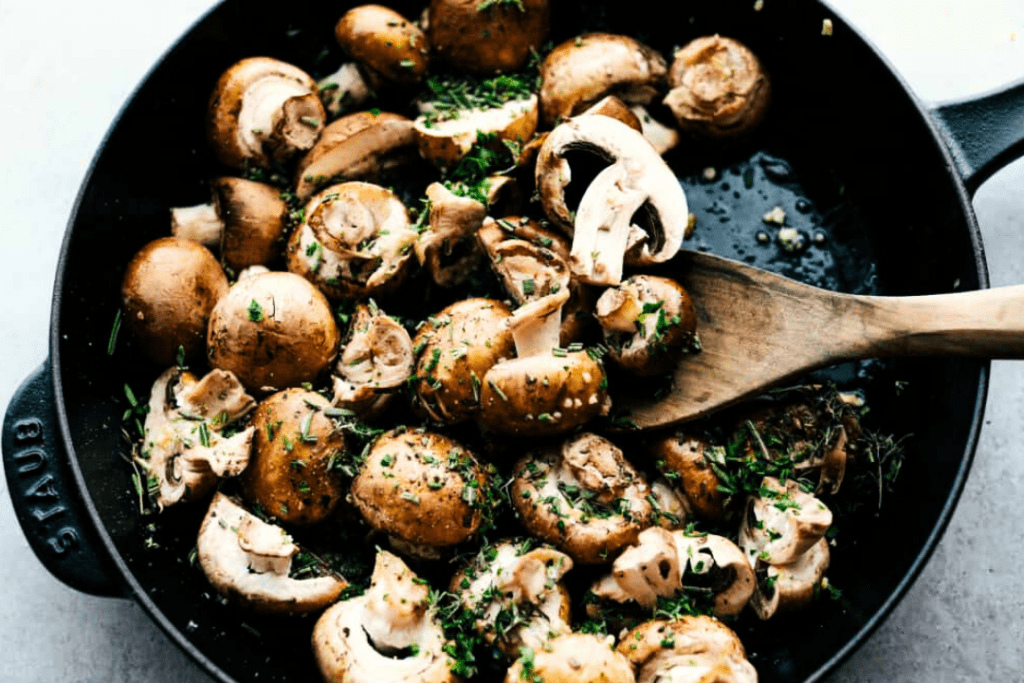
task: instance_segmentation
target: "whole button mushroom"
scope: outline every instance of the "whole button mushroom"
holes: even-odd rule
[[[771,86],[769,77],[759,60],[745,45],[733,39],[715,35],[696,39],[677,51],[668,77],[671,88],[663,103],[671,109],[681,129],[695,138],[713,141],[733,139],[747,135],[763,122],[769,107]]]
[[[427,13],[426,33],[436,55],[456,70],[467,73],[489,75],[518,71],[524,67],[532,52],[540,50],[548,35],[550,24],[550,0],[431,0]]]
[[[215,305],[228,291],[228,281],[220,265],[210,251],[196,242],[175,237],[166,237],[147,243],[129,262],[122,281],[121,296],[125,325],[140,345],[143,353],[154,362],[164,367],[176,364],[179,347],[183,348],[185,361],[191,362],[203,356],[207,325]]]
[[[716,458],[724,458],[724,450],[721,456],[716,455],[711,444],[705,439],[682,432],[654,441],[650,450],[659,468],[685,500],[689,512],[706,521],[719,522],[725,517],[725,492],[719,489],[720,480],[711,462],[722,464]]]
[[[268,168],[275,164],[287,164],[298,153],[308,151],[317,140],[326,122],[326,113],[320,101],[316,82],[305,72],[293,65],[267,57],[250,57],[235,63],[221,75],[210,98],[207,117],[207,139],[217,159],[229,167],[241,170],[253,166]]]
[[[636,679],[628,659],[613,648],[614,640],[612,636],[603,637],[591,634],[575,633],[552,638],[539,650],[527,650],[509,667],[503,683],[519,683],[523,681],[540,681],[547,683],[634,683]]]
[[[220,301],[210,316],[207,337],[207,355],[211,366],[232,371],[249,390],[262,394],[315,381],[333,363],[340,345],[340,334],[329,304],[323,295],[305,279],[292,273],[278,272],[264,272],[239,280]]]
[[[269,396],[257,406],[252,424],[255,429],[252,454],[249,465],[239,478],[243,499],[286,524],[308,526],[323,521],[332,513],[345,494],[342,478],[330,469],[331,457],[346,448],[344,434],[324,412],[329,405],[327,399],[317,393],[297,388],[292,388]]]

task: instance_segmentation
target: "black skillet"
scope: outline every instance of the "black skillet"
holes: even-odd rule
[[[123,268],[137,248],[167,232],[167,207],[205,201],[204,179],[220,171],[202,142],[202,116],[209,91],[221,70],[239,58],[267,53],[321,75],[337,66],[341,56],[331,46],[331,28],[344,9],[335,3],[226,2],[217,7],[178,42],[148,76],[114,123],[87,176],[66,233],[54,291],[49,360],[27,379],[6,410],[2,444],[6,475],[20,524],[41,561],[59,580],[87,593],[134,597],[171,638],[219,681],[305,681],[317,679],[308,650],[308,623],[279,625],[220,605],[188,559],[196,527],[195,513],[166,512],[154,530],[140,517],[120,434],[126,378],[142,394],[157,370],[141,362],[123,338],[113,356],[106,354]],[[969,196],[985,178],[1024,149],[1024,129],[1010,124],[1024,109],[1024,83],[983,98],[926,111],[872,47],[828,7],[810,0],[772,0],[756,13],[750,1],[679,4],[688,22],[652,22],[642,3],[556,3],[556,41],[588,28],[635,35],[666,54],[693,36],[716,32],[742,39],[760,55],[775,79],[775,101],[769,121],[752,146],[721,152],[695,150],[672,155],[699,226],[690,248],[708,249],[838,290],[898,295],[988,287],[987,268]],[[879,515],[867,515],[836,550],[830,577],[844,596],[770,629],[743,629],[743,637],[763,682],[819,680],[861,644],[907,590],[934,549],[960,494],[977,443],[988,380],[988,363],[965,360],[917,360],[839,368],[832,376],[842,384],[868,386],[878,430],[914,434],[901,482]],[[812,246],[796,256],[757,241],[761,212],[781,204]],[[408,17],[418,16],[420,6],[394,5]],[[824,18],[832,19],[832,36],[822,35]],[[891,389],[897,379],[907,382],[902,396]]]

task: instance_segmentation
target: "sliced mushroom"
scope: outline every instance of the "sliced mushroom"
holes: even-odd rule
[[[634,105],[629,109],[637,118],[643,135],[659,154],[663,155],[678,145],[681,137],[675,128],[667,126],[652,116],[643,105]]]
[[[832,513],[826,505],[813,495],[802,490],[798,482],[792,479],[782,483],[775,477],[764,477],[759,495],[750,497],[743,517],[739,534],[739,542],[751,564],[761,561],[774,565],[781,565],[793,562],[821,539],[832,523]]]
[[[755,613],[761,620],[766,620],[778,613],[800,610],[811,603],[822,586],[830,561],[830,552],[827,540],[822,538],[791,563],[779,565],[763,565],[759,567],[757,587],[750,603]]]
[[[689,504],[685,498],[670,482],[666,477],[662,476],[651,482],[651,499],[655,522],[658,526],[670,530],[680,529],[685,527],[690,514]]]
[[[522,145],[533,136],[538,124],[538,99],[535,94],[524,98],[510,100],[498,106],[485,109],[468,109],[453,111],[440,111],[428,107],[415,121],[416,137],[421,156],[442,170],[452,168],[478,144],[499,148],[507,141]]]
[[[370,588],[364,594],[335,604],[322,614],[313,629],[313,652],[324,683],[454,683],[459,679],[451,671],[445,649],[451,646],[446,640],[436,608],[430,605],[428,587],[397,557],[386,551],[378,551]]]
[[[197,554],[200,567],[215,590],[228,599],[260,613],[296,615],[318,611],[333,603],[348,585],[344,579],[332,574],[305,579],[294,579],[289,576],[292,559],[301,551],[284,529],[267,523],[247,511],[230,497],[218,492],[214,497],[201,525],[197,543]]]
[[[549,53],[542,64],[540,72],[542,83],[540,92],[542,117],[545,124],[551,126],[566,118],[578,114],[605,96],[614,94],[629,104],[650,104],[662,86],[667,70],[665,59],[653,49],[627,36],[602,33],[589,33],[562,43]]]
[[[506,540],[496,543],[477,555],[476,559],[453,576],[449,590],[458,595],[464,607],[476,615],[475,626],[490,644],[494,644],[508,656],[515,658],[523,647],[541,649],[550,637],[571,633],[570,618],[570,594],[560,579],[574,566],[570,557],[549,547],[530,548],[530,542]]]
[[[771,85],[768,75],[758,59],[747,47],[733,39],[714,35],[695,39],[677,51],[668,77],[671,88],[663,103],[671,109],[681,129],[695,137],[710,140],[721,140],[735,138],[748,134],[759,125],[765,117],[769,106]]]
[[[649,487],[642,474],[625,459],[620,449],[604,438],[590,433],[583,433],[566,441],[557,448],[546,448],[519,461],[515,466],[512,487],[512,500],[522,523],[532,534],[554,545],[582,564],[600,564],[608,562],[624,547],[636,541],[642,530],[652,524],[652,508],[648,499]]]
[[[222,74],[210,98],[207,119],[207,137],[214,154],[221,163],[236,169],[243,169],[248,166],[269,167],[274,164],[286,164],[297,154],[311,149],[324,128],[326,113],[319,99],[316,82],[306,73],[293,65],[267,57],[251,57],[237,62]]]
[[[578,116],[556,127],[548,136],[539,152],[536,169],[536,180],[545,212],[550,219],[573,236],[570,266],[575,277],[592,284],[617,285],[621,281],[624,262],[633,265],[648,265],[667,260],[676,254],[689,229],[686,199],[675,175],[642,134],[617,120],[606,116]],[[574,177],[574,166],[586,167],[586,158],[606,165],[591,179],[582,174]],[[578,206],[572,210],[567,204],[566,193],[571,191],[580,197]]]
[[[628,659],[613,648],[614,640],[612,636],[601,637],[593,634],[575,633],[552,638],[539,650],[527,650],[509,667],[503,683],[520,683],[524,681],[543,681],[553,683],[635,683],[634,673]]]
[[[411,265],[411,251],[419,235],[412,226],[406,207],[390,189],[366,182],[353,181],[330,186],[315,195],[306,205],[303,223],[294,230],[288,244],[287,255],[288,270],[310,281],[330,299],[380,297],[395,291],[404,279]]]
[[[413,373],[415,354],[411,338],[405,328],[374,305],[359,304],[356,309],[347,339],[343,344],[338,362],[335,368],[333,405],[352,411],[362,419],[370,419],[379,414],[394,395],[394,390],[404,385]]]
[[[696,337],[697,318],[692,302],[687,292],[675,281],[664,277],[648,275],[635,275],[623,281],[620,285],[606,290],[597,301],[595,315],[604,332],[605,343],[609,348],[608,359],[633,374],[644,377],[670,372],[684,353],[693,348]]]
[[[628,659],[635,669],[637,683],[658,683],[663,681],[677,683],[758,683],[757,671],[746,657],[745,650],[738,636],[728,627],[714,618],[703,616],[683,616],[677,619],[649,621],[631,630],[621,638],[617,651]]]
[[[441,287],[450,288],[462,284],[484,258],[474,237],[487,215],[487,206],[475,198],[457,195],[441,183],[436,182],[427,186],[426,193],[429,204],[429,228],[420,235],[414,247],[417,258],[430,274],[432,280]]]
[[[226,265],[237,273],[250,265],[267,265],[279,257],[280,241],[285,234],[288,209],[277,188],[262,183],[234,177],[218,177],[209,182],[213,201],[206,205],[171,209],[172,233],[177,236],[199,242],[210,248],[218,248]]]
[[[344,116],[334,121],[324,129],[317,143],[298,163],[295,178],[295,194],[301,200],[307,200],[320,188],[337,179],[350,180],[379,180],[390,171],[413,161],[418,156],[412,120],[394,113],[362,111]]]
[[[229,372],[214,370],[200,380],[176,367],[172,367],[161,374],[153,385],[144,426],[144,437],[140,456],[135,460],[145,472],[151,494],[160,510],[180,502],[206,499],[222,478],[238,476],[248,465],[255,428],[249,427],[229,437],[222,436],[223,427],[238,420],[254,408],[255,400],[245,393],[237,379]]]
[[[720,481],[712,463],[725,464],[718,459],[724,457],[724,453],[720,456],[706,440],[682,432],[655,441],[651,447],[651,453],[660,469],[684,497],[688,510],[701,519],[713,522],[722,521],[725,513],[725,494],[718,489]]]
[[[496,0],[431,0],[427,12],[426,30],[432,48],[439,58],[458,71],[476,74],[510,73],[523,69],[532,52],[540,51],[549,31],[550,15],[550,0],[522,0],[515,2]]]

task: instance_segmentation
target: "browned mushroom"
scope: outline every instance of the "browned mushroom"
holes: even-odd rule
[[[729,627],[717,620],[706,616],[684,616],[673,620],[653,620],[640,625],[623,635],[616,651],[624,656],[634,665],[638,683],[659,683],[663,681],[675,683],[757,683],[758,678],[756,670],[746,657],[746,652],[739,638]]]
[[[718,459],[724,459],[724,451],[720,456],[706,440],[681,432],[655,441],[651,447],[651,453],[659,468],[672,484],[684,497],[688,510],[700,518],[714,522],[724,519],[726,496],[719,489],[719,480],[712,463],[725,464]]]
[[[758,560],[774,565],[781,565],[793,562],[821,539],[832,523],[832,513],[824,503],[813,495],[804,491],[796,480],[790,479],[783,483],[775,477],[764,477],[758,495],[749,498],[739,533],[739,542],[751,564]]]
[[[522,69],[532,52],[539,51],[548,34],[550,19],[550,0],[431,0],[426,14],[427,22],[426,31],[432,48],[438,57],[460,72],[479,74],[509,73]]]
[[[482,261],[483,256],[475,238],[476,234],[487,214],[487,205],[475,198],[458,195],[441,183],[435,182],[427,187],[426,194],[429,205],[428,226],[415,244],[415,252],[418,260],[428,271],[433,281],[441,287],[450,288],[462,284]]]
[[[634,683],[635,679],[629,660],[613,648],[614,640],[611,636],[603,637],[591,634],[575,633],[552,638],[539,650],[528,649],[524,651],[508,670],[503,683],[520,683],[524,681],[542,681],[546,683]]]

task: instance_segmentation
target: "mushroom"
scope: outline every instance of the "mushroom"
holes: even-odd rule
[[[475,198],[458,195],[441,183],[435,181],[427,187],[426,194],[429,205],[429,226],[420,236],[415,245],[415,251],[418,261],[426,268],[435,284],[447,288],[458,286],[464,282],[482,260],[482,254],[474,236],[487,215],[487,205]]]
[[[249,390],[264,393],[315,381],[334,361],[340,342],[340,335],[329,304],[322,294],[305,279],[292,273],[280,272],[264,272],[239,280],[218,303],[211,314],[207,336],[207,355],[211,366],[232,371]]]
[[[345,496],[344,481],[331,467],[332,457],[346,448],[345,436],[325,412],[329,405],[327,399],[317,393],[299,388],[292,388],[270,395],[259,404],[252,422],[255,431],[251,462],[239,479],[240,489],[246,502],[288,525],[309,526],[327,519]]]
[[[595,316],[603,329],[609,360],[631,373],[643,377],[652,376],[672,371],[681,356],[696,344],[696,313],[688,293],[675,281],[664,277],[649,275],[635,275],[623,281],[620,285],[605,290],[596,303]]]
[[[679,144],[680,134],[673,128],[665,125],[652,116],[643,105],[634,105],[629,109],[637,118],[640,125],[642,134],[660,155],[664,155]]]
[[[319,611],[336,601],[348,584],[344,579],[331,573],[312,578],[298,579],[289,576],[292,560],[301,550],[283,528],[262,521],[224,493],[216,492],[201,524],[196,548],[199,564],[210,583],[218,593],[229,600],[259,613],[279,615],[296,615]]]
[[[758,560],[774,565],[784,565],[795,561],[822,538],[832,523],[832,514],[828,507],[812,494],[803,491],[796,480],[790,479],[783,483],[775,477],[764,477],[758,495],[749,497],[739,533],[739,542],[752,566]]]
[[[554,48],[546,57],[540,68],[541,83],[540,98],[541,114],[545,125],[552,126],[562,120],[579,113],[607,95],[615,95],[628,104],[649,104],[659,92],[668,68],[663,57],[656,51],[628,36],[603,33],[589,33],[566,41]]]
[[[289,576],[293,558],[302,551],[283,528],[266,522],[246,510],[236,500],[218,491],[213,498],[200,527],[197,544],[197,557],[201,568],[214,589],[226,599],[259,613],[279,615],[296,615],[319,611],[334,602],[349,584],[341,577],[327,571],[313,578],[297,579]]]
[[[413,340],[417,359],[412,390],[413,409],[439,422],[452,425],[473,418],[479,409],[484,377],[495,364],[514,356],[514,342],[506,323],[511,314],[503,303],[488,299],[467,299],[453,304],[427,319]]]
[[[385,314],[371,301],[370,305],[360,304],[356,308],[347,339],[343,344],[335,369],[333,405],[352,411],[362,419],[371,419],[380,413],[395,394],[394,390],[406,384],[412,374],[415,362],[415,352],[408,332],[396,320]]]
[[[150,242],[135,254],[126,269],[121,286],[121,297],[125,325],[140,345],[143,353],[153,362],[165,367],[176,363],[180,347],[184,350],[184,360],[193,361],[202,356],[208,322],[215,305],[228,291],[228,281],[216,259],[207,249],[195,242],[175,237],[165,237]]]
[[[208,141],[218,161],[232,168],[242,170],[250,166],[267,168],[275,164],[286,164],[297,154],[311,149],[325,126],[326,113],[319,99],[316,82],[304,71],[288,63],[268,57],[252,57],[241,60],[230,67],[221,75],[209,100],[206,128]]]
[[[476,616],[475,626],[489,644],[493,644],[510,657],[516,657],[523,647],[541,649],[551,637],[570,633],[570,594],[561,580],[574,564],[570,557],[547,546],[532,548],[528,540],[505,540],[483,548],[474,560],[451,578],[449,591],[459,596],[463,606]]]
[[[673,620],[653,620],[637,626],[621,638],[617,651],[628,659],[635,669],[637,683],[658,683],[663,681],[677,683],[758,683],[757,671],[746,657],[745,650],[738,636],[728,627],[713,617],[701,616],[683,616]]]
[[[714,35],[695,39],[677,51],[668,76],[670,90],[663,103],[672,110],[681,129],[696,138],[714,141],[732,139],[746,135],[760,125],[768,110],[771,90],[770,78],[757,58],[745,45],[733,39]]]
[[[337,178],[348,180],[378,180],[394,169],[406,165],[417,158],[416,139],[412,120],[398,114],[373,110],[353,113],[342,117],[326,126],[315,146],[298,162],[295,175],[295,195],[301,200],[306,201],[320,188]]]
[[[719,488],[720,481],[713,464],[724,465],[724,453],[704,439],[680,431],[673,435],[659,439],[652,444],[651,453],[659,468],[685,500],[687,509],[701,519],[718,523],[724,519],[726,495]]]
[[[410,265],[411,251],[419,235],[412,226],[406,207],[391,190],[374,184],[360,181],[352,181],[326,187],[306,204],[303,223],[295,229],[288,243],[287,254],[288,270],[309,280],[330,299],[379,297],[391,293],[402,283]]]
[[[715,535],[689,536],[683,531],[669,531],[660,527],[652,527],[640,533],[634,545],[626,549],[613,562],[611,572],[598,580],[591,590],[598,600],[588,605],[588,614],[595,618],[601,615],[603,601],[634,603],[645,610],[654,610],[660,598],[674,598],[690,587],[710,591],[714,597],[714,612],[716,616],[736,616],[749,600],[755,589],[755,574],[740,548],[725,537]]]
[[[520,683],[524,681],[540,681],[548,683],[635,683],[635,677],[628,659],[614,649],[614,639],[610,636],[603,637],[591,634],[575,633],[552,638],[542,649],[526,649],[507,671],[503,683]]]
[[[422,114],[415,120],[414,127],[421,156],[443,171],[452,168],[476,146],[482,144],[488,147],[501,149],[505,141],[522,144],[533,136],[538,124],[538,97],[534,94],[517,96],[496,106],[450,110],[434,108],[428,103],[421,107]]]
[[[446,640],[436,607],[430,604],[429,589],[398,557],[386,551],[378,551],[370,585],[365,594],[336,603],[323,613],[314,626],[312,640],[315,659],[324,683],[455,683],[459,680],[450,669],[446,650],[454,646]]]
[[[590,284],[617,285],[621,281],[624,262],[630,265],[646,265],[666,261],[676,254],[689,230],[686,198],[674,173],[641,134],[618,120],[602,115],[578,116],[556,127],[547,137],[538,155],[536,170],[536,181],[545,213],[557,225],[573,236],[570,264],[574,276]],[[589,179],[583,171],[594,160],[605,167]],[[579,198],[575,210],[567,204],[567,191]]]
[[[549,31],[550,19],[550,0],[484,0],[431,0],[426,15],[426,32],[433,50],[439,58],[458,71],[476,74],[512,73],[523,68],[532,53],[540,51]]]
[[[406,430],[398,429],[382,434],[373,445],[358,475],[352,483],[351,498],[370,526],[387,535],[401,552],[423,558],[437,558],[445,551],[473,536],[490,513],[492,504],[488,472],[461,444],[445,436],[423,430]]]
[[[690,512],[688,503],[685,497],[676,489],[672,485],[666,477],[662,476],[651,482],[651,501],[655,523],[665,529],[672,530],[684,528],[687,522]]]
[[[173,235],[198,242],[210,248],[218,248],[226,266],[237,272],[251,265],[265,265],[275,260],[280,254],[280,242],[285,234],[288,209],[277,188],[259,182],[233,177],[217,177],[210,182],[212,200],[209,204],[171,209],[171,226]]]
[[[830,564],[830,552],[827,540],[822,538],[792,562],[780,565],[762,564],[758,566],[758,577],[757,586],[750,603],[756,615],[762,620],[766,620],[779,613],[802,609],[812,602],[825,581],[825,574]]]
[[[623,548],[636,541],[642,530],[652,524],[652,508],[648,499],[649,487],[642,474],[633,467],[614,444],[600,436],[585,432],[564,442],[558,447],[548,447],[524,457],[515,465],[512,486],[512,501],[521,522],[532,534],[554,545],[581,564],[600,564],[608,562]]]
[[[162,373],[154,383],[149,400],[140,455],[134,460],[145,471],[149,491],[160,510],[177,503],[206,499],[222,478],[238,476],[248,465],[255,428],[249,427],[230,436],[221,434],[225,427],[238,421],[254,408],[256,402],[245,391],[232,373],[214,369],[200,380],[176,366]]]

